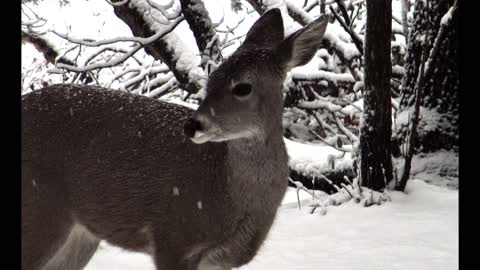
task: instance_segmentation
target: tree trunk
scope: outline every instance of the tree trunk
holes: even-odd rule
[[[391,143],[391,93],[390,89],[391,63],[390,53],[391,49],[391,23],[392,17],[391,0],[367,0],[367,10],[366,31],[364,53],[365,66],[364,81],[365,88],[363,92],[364,102],[364,110],[363,119],[360,130],[360,177],[362,185],[366,186],[375,190],[383,189],[392,178]]]
[[[415,147],[423,152],[431,152],[442,148],[457,150],[459,145],[458,136],[459,98],[458,94],[459,90],[459,40],[458,33],[459,27],[458,16],[454,16],[446,31],[447,36],[442,42],[431,73],[425,79],[425,84],[423,90],[423,99],[421,105],[429,114],[433,113],[436,117],[425,117],[419,122],[418,135]],[[401,111],[408,110],[414,105],[414,89],[419,70],[425,34],[428,28],[428,48],[430,52],[438,33],[441,19],[453,4],[454,0],[429,0],[429,8],[427,8],[424,1],[415,1],[415,8],[413,25],[409,37],[405,68],[406,72],[402,84]],[[398,127],[394,138],[398,140],[398,144],[404,143],[408,133],[408,127],[407,123]]]

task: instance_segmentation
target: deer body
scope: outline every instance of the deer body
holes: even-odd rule
[[[240,49],[220,66],[209,78],[206,98],[197,111],[144,97],[90,86],[56,85],[22,96],[22,269],[82,269],[94,253],[100,240],[134,251],[142,251],[152,255],[157,269],[229,269],[243,265],[253,258],[267,235],[286,189],[288,173],[286,149],[283,142],[281,121],[282,101],[281,87],[288,65],[276,65],[276,50],[269,48],[253,49],[246,40],[245,50]],[[281,21],[280,13],[276,9],[263,16],[263,24]],[[246,37],[256,41],[257,34],[253,32]],[[261,60],[271,63],[269,68]]]
[[[168,237],[162,236],[161,242],[166,250],[177,249],[182,257],[196,248],[207,249],[211,245],[234,238],[235,230],[249,230],[242,228],[242,221],[253,228],[253,222],[270,223],[277,208],[264,207],[262,199],[270,194],[275,195],[269,203],[278,206],[286,186],[286,154],[282,144],[273,143],[261,149],[251,142],[239,140],[232,145],[228,143],[210,143],[197,145],[182,135],[184,122],[192,113],[190,109],[137,96],[90,87],[58,85],[26,96],[23,101],[22,122],[22,158],[25,164],[36,175],[47,174],[53,177],[24,177],[21,189],[31,191],[23,197],[41,196],[44,189],[55,188],[57,200],[47,208],[62,207],[67,212],[69,221],[64,230],[68,230],[76,224],[80,224],[97,237],[131,250],[150,251],[156,229],[169,233]],[[263,238],[266,232],[252,232],[252,242],[254,237]],[[94,113],[107,108],[111,113],[106,115]],[[252,154],[264,158],[263,162],[252,159]],[[278,147],[282,153],[276,154]],[[197,243],[205,246],[192,246]],[[252,185],[261,189],[252,189]],[[28,231],[21,232],[28,235]]]

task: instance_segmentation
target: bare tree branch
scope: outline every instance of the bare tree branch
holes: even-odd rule
[[[135,45],[129,52],[119,57],[114,58],[114,59],[106,62],[96,63],[90,65],[84,66],[79,67],[60,63],[56,65],[58,69],[64,69],[75,72],[85,72],[103,68],[112,67],[116,66],[122,63],[132,56],[134,54],[139,51],[142,47],[141,45]],[[54,70],[50,70],[51,73],[58,73],[55,69]]]
[[[175,29],[176,25],[177,26],[185,19],[182,17],[177,17],[165,28],[151,36],[146,38],[138,37],[119,37],[97,41],[93,41],[92,39],[84,39],[86,38],[81,39],[68,36],[69,35],[62,34],[54,30],[50,31],[54,34],[69,41],[69,42],[79,44],[90,47],[96,47],[109,44],[120,42],[133,42],[138,43],[142,45],[146,45],[151,43],[161,38]]]

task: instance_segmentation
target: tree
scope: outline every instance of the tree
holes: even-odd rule
[[[451,149],[458,150],[459,144],[458,130],[459,124],[459,24],[457,16],[453,16],[451,22],[447,25],[445,38],[441,41],[432,71],[426,75],[421,104],[422,108],[420,116],[419,130],[415,145],[418,151],[431,152],[440,149]],[[415,86],[420,68],[423,47],[427,46],[428,52],[432,49],[440,28],[442,18],[453,4],[455,0],[429,0],[427,1],[416,1],[411,31],[408,40],[408,47],[405,68],[406,72],[402,84],[402,95],[400,103],[404,121],[399,123],[394,139],[398,140],[398,144],[408,144],[408,118],[404,115],[410,115],[415,101]],[[425,37],[428,31],[428,38]]]
[[[450,28],[458,13],[458,1],[455,1],[453,5],[446,14],[442,16],[439,29],[430,50],[429,51],[428,36],[429,32],[428,30],[422,48],[421,61],[416,82],[414,86],[415,100],[411,126],[409,130],[407,147],[402,175],[400,181],[396,186],[396,190],[404,191],[405,187],[410,175],[411,163],[414,152],[414,147],[417,143],[418,136],[418,132],[417,128],[419,123],[421,101],[424,95],[425,85],[430,81],[426,80],[431,77],[437,69],[441,54],[439,53],[442,45],[445,39],[448,38],[448,29]]]
[[[364,88],[363,92],[364,102],[364,108],[363,121],[360,128],[360,177],[362,185],[364,185],[375,190],[379,190],[385,187],[385,183],[388,183],[392,178],[391,143],[391,92],[390,88],[391,66],[391,60],[390,56],[391,46],[391,32],[392,15],[391,0],[367,0],[367,17],[364,56],[365,63],[364,74]]]

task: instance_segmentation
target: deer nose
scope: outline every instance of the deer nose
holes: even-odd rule
[[[202,130],[202,127],[201,122],[193,118],[189,118],[186,122],[184,126],[184,133],[188,138],[192,138],[195,136],[195,132],[198,131]]]

